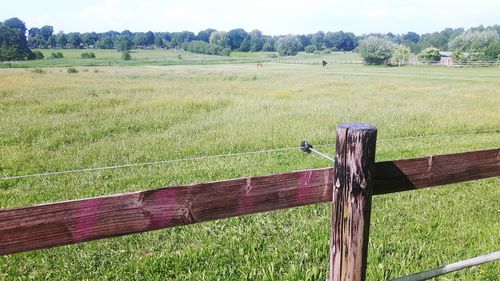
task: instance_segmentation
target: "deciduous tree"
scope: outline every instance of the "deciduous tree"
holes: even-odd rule
[[[238,29],[233,29],[228,32],[229,39],[229,43],[231,50],[234,50],[240,48],[241,44],[243,41],[248,35],[248,34],[245,30],[241,28],[236,28]]]
[[[276,43],[276,49],[281,56],[295,56],[299,50],[300,44],[299,39],[298,41],[297,36],[291,35],[287,35],[287,36],[279,38]]]
[[[28,47],[28,43],[26,37],[26,28],[23,22],[17,18],[12,18],[0,23],[0,61],[21,60],[29,59],[33,59],[36,57],[34,55]]]
[[[210,44],[215,45],[217,45],[223,48],[229,48],[230,46],[230,42],[228,33],[224,31],[215,31],[217,32],[212,32],[210,38]]]
[[[436,48],[431,46],[425,49],[420,53],[418,57],[420,61],[431,62],[440,60],[440,56],[439,49]]]
[[[387,38],[375,36],[369,36],[359,42],[358,51],[359,53],[366,63],[371,64],[384,64],[392,55],[395,48],[395,44]]]
[[[400,66],[405,63],[408,62],[411,51],[409,47],[405,46],[400,44],[395,47],[394,52],[392,56],[392,59]]]

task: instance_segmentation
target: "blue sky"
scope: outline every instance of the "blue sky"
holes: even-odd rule
[[[39,27],[47,24],[54,26],[55,31],[78,32],[94,31],[101,32],[112,30],[120,31],[127,29],[134,31],[178,31],[187,30],[195,32],[209,27],[221,30],[227,30],[240,27],[247,30],[258,29],[269,35],[285,34],[312,33],[319,30],[328,31],[344,30],[360,34],[374,32],[404,33],[411,30],[420,33],[438,31],[448,27],[461,27],[468,28],[474,26],[500,24],[500,0],[421,0],[417,1],[391,0],[363,1],[349,0],[323,0],[283,1],[260,0],[232,1],[213,0],[207,1],[182,0],[170,1],[152,0],[134,1],[128,0],[76,1],[60,0],[28,1],[3,1],[0,10],[0,21],[15,16],[23,20],[29,28],[34,26]]]

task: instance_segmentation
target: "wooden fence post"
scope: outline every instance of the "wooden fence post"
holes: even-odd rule
[[[337,127],[335,165],[332,210],[332,235],[330,249],[330,281],[365,281],[369,232],[372,190],[372,173],[374,165],[377,129],[369,124],[357,123],[345,123]]]

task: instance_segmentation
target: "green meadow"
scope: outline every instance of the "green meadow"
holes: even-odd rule
[[[139,49],[130,51],[132,59],[128,61],[123,60],[121,52],[114,50],[90,49],[71,49],[67,50],[55,49],[37,49],[44,55],[43,59],[37,60],[10,62],[0,63],[0,68],[54,67],[95,66],[135,66],[154,65],[158,66],[179,65],[231,64],[250,63],[275,60],[298,61],[305,63],[318,63],[322,60],[333,61],[361,61],[359,55],[351,52],[333,52],[329,54],[316,54],[300,53],[296,56],[292,57],[275,57],[275,52],[232,52],[229,57],[190,53],[191,52],[158,49],[150,50],[145,50]],[[91,59],[86,59],[82,58],[82,53],[91,52],[95,54],[95,58]],[[52,58],[51,53],[63,52],[63,58]]]
[[[459,68],[434,66],[400,67],[330,64],[324,68],[319,65],[272,63],[266,53],[252,55],[233,53],[229,58],[159,50],[133,52],[131,61],[122,61],[118,52],[95,50],[96,59],[81,59],[80,54],[87,50],[63,50],[64,58],[15,63],[15,68],[0,68],[0,177],[204,156],[287,148],[292,149],[265,153],[203,159],[129,168],[0,181],[0,209],[157,188],[167,186],[277,173],[329,166],[328,161],[293,148],[306,139],[324,153],[333,155],[336,126],[344,122],[366,122],[378,127],[377,161],[470,151],[500,147],[500,68]],[[264,213],[0,257],[0,280],[324,280],[327,276],[331,213],[329,203]],[[500,250],[500,178],[493,178],[430,189],[378,196],[373,199],[367,280],[385,280]],[[436,280],[499,280],[500,262],[495,262],[446,275]],[[356,54],[333,53],[324,55],[304,54],[286,60],[356,60]],[[264,61],[262,69],[255,66],[257,61]],[[47,58],[54,50],[42,50]]]

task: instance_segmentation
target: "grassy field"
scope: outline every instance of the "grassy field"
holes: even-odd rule
[[[129,61],[124,61],[121,56],[121,53],[114,50],[105,50],[97,49],[93,50],[79,49],[66,50],[50,49],[39,49],[44,55],[45,59],[37,60],[0,63],[0,68],[55,67],[92,66],[133,66],[154,65],[158,66],[177,65],[227,64],[248,63],[262,61],[267,61],[279,59],[288,61],[317,62],[323,60],[331,61],[346,60],[355,60],[359,62],[360,58],[357,54],[350,52],[334,52],[330,54],[310,54],[302,52],[296,56],[290,57],[282,57],[272,58],[273,52],[259,52],[255,53],[245,52],[232,52],[229,57],[198,54],[181,51],[156,49],[154,50],[131,50],[132,59]],[[86,52],[92,52],[97,56],[92,59],[82,59],[81,54]],[[55,59],[50,56],[54,52],[62,52],[65,58],[59,59]]]
[[[333,144],[337,124],[348,121],[368,122],[378,127],[377,161],[500,147],[500,127],[500,68],[376,67],[358,65],[290,65],[267,63],[261,69],[252,64],[227,64],[214,65],[130,66],[77,66],[78,73],[69,74],[66,67],[0,69],[0,177],[55,171],[297,146],[303,138],[314,144]],[[0,257],[0,280],[96,280],[323,280],[327,277],[331,208],[324,204],[229,219],[32,252]],[[385,280],[500,249],[500,179],[495,178],[432,189],[374,197],[369,249],[368,280]],[[155,188],[171,185],[266,174],[326,166],[329,162],[296,150],[272,153],[181,162],[124,169],[4,181],[0,181],[0,208],[5,208]],[[438,280],[498,280],[500,264],[496,262],[447,275]],[[63,59],[79,65],[79,50]],[[449,135],[404,139],[397,138],[449,133]],[[323,146],[321,151],[333,155],[333,146]],[[454,133],[483,130],[490,132],[462,134]],[[198,55],[182,53],[184,60]],[[244,59],[259,60],[259,56]]]

